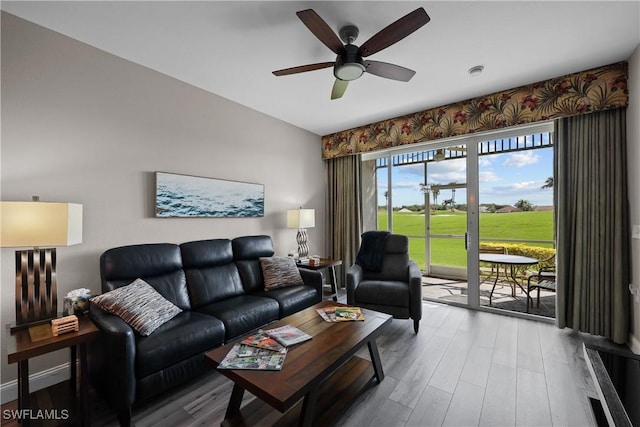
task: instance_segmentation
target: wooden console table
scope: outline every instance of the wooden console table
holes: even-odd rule
[[[26,413],[30,410],[29,373],[29,359],[61,349],[70,348],[70,354],[71,386],[74,394],[76,394],[77,381],[76,362],[79,355],[80,367],[80,408],[82,425],[86,426],[90,425],[89,394],[89,383],[87,373],[87,367],[86,344],[99,336],[99,330],[91,321],[87,314],[79,317],[79,331],[53,336],[49,325],[45,324],[35,328],[49,328],[49,333],[36,341],[31,339],[29,328],[16,331],[12,334],[7,334],[7,342],[8,364],[18,363],[18,408]],[[30,421],[28,417],[21,420],[21,426],[28,426]]]

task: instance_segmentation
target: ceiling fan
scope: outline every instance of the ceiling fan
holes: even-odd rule
[[[333,66],[335,79],[330,99],[336,99],[342,97],[350,81],[358,79],[365,72],[382,77],[405,82],[410,80],[416,71],[393,64],[377,61],[363,60],[363,58],[378,52],[392,45],[406,37],[430,21],[429,17],[423,8],[419,8],[397,20],[373,36],[359,47],[353,44],[359,33],[358,27],[349,24],[339,30],[340,39],[323,19],[314,10],[310,9],[297,12],[299,18],[320,41],[338,55],[334,62],[325,62],[305,65],[273,71],[273,75],[280,76],[312,71]]]

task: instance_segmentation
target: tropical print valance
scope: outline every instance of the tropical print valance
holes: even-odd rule
[[[628,103],[627,74],[629,65],[625,62],[618,63],[560,77],[541,82],[403,116],[340,132],[322,137],[323,149],[323,158],[328,159],[421,142],[564,117],[579,115],[607,109],[626,107]]]

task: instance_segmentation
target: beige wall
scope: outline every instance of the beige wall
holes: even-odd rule
[[[640,170],[638,166],[640,162],[640,122],[638,118],[640,114],[640,44],[629,59],[629,79],[628,83],[630,100],[627,113],[628,155],[629,195],[631,224],[640,226]],[[640,295],[635,300],[632,296],[632,319],[630,345],[634,352],[640,354]],[[640,239],[631,239],[632,283],[636,291],[640,293]]]
[[[72,288],[87,287],[97,294],[100,290],[98,258],[103,251],[113,246],[150,242],[182,242],[191,240],[267,233],[273,237],[277,253],[283,255],[296,248],[295,231],[286,229],[285,210],[301,206],[316,209],[316,228],[309,229],[310,253],[322,254],[325,246],[325,167],[321,157],[320,137],[169,77],[111,55],[2,12],[2,87],[1,200],[30,200],[32,195],[39,195],[42,201],[65,201],[84,204],[84,239],[81,245],[58,249],[58,292],[62,297]],[[264,218],[218,219],[158,219],[153,217],[154,170],[265,184],[265,214]],[[1,249],[1,318],[3,327],[14,320],[14,249]],[[67,353],[59,353],[36,359],[31,365],[31,372],[35,373],[67,362]],[[16,365],[8,366],[3,328],[1,379],[3,385],[16,378]]]

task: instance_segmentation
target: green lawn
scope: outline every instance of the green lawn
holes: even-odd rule
[[[479,217],[480,233],[481,239],[500,243],[500,239],[553,240],[553,211],[541,211],[539,212],[518,212],[497,214],[493,213],[481,213]],[[464,245],[464,238],[433,238],[431,247],[432,264],[436,265],[457,266],[462,267],[466,266],[466,251]],[[435,211],[431,216],[431,234],[455,235],[464,236],[466,229],[466,212]],[[395,233],[411,236],[424,236],[424,215],[415,213],[405,213],[393,212],[393,229]],[[410,252],[411,258],[417,261],[421,268],[425,268],[425,237],[410,237]],[[379,225],[385,224],[379,229],[386,229],[387,219],[387,212],[378,212]],[[549,247],[551,244],[530,244],[532,245]]]

